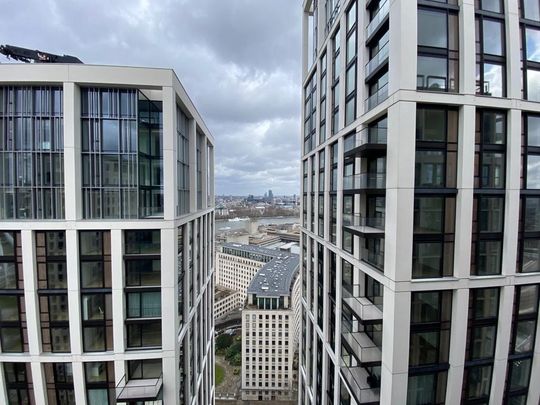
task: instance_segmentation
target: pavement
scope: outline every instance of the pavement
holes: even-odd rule
[[[225,369],[224,378],[220,385],[216,387],[216,398],[231,399],[235,399],[240,398],[241,378],[241,366],[235,367],[231,366],[225,359],[224,356],[216,355],[215,359],[216,363]],[[237,367],[240,371],[236,376],[233,371]]]

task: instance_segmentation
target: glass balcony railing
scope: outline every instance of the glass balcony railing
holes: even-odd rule
[[[380,217],[366,217],[356,214],[343,214],[343,226],[353,229],[362,233],[379,233],[384,232],[385,226],[385,220],[384,216]]]
[[[162,388],[163,380],[162,373],[160,376],[155,378],[137,379],[127,380],[125,374],[116,387],[116,401],[119,403],[134,403],[140,401],[155,401],[160,399]]]
[[[386,84],[382,87],[375,93],[365,100],[365,111],[368,111],[372,109],[381,103],[388,98],[388,84]]]
[[[358,359],[361,364],[376,363],[381,362],[382,357],[381,354],[381,350],[367,334],[359,330],[355,330],[349,321],[344,319],[342,322],[342,343],[346,343]],[[382,340],[382,332],[376,332],[381,335],[379,339]]]
[[[359,366],[349,367],[343,365],[341,368],[341,372],[348,386],[355,398],[357,403],[378,403],[380,400],[380,389],[377,382],[369,374],[364,368]]]
[[[352,285],[344,284],[342,287],[342,292],[343,300],[347,305],[356,315],[360,319],[367,321],[371,321],[382,320],[383,314],[383,296],[376,297],[376,304],[366,297],[362,297],[359,293],[360,289],[360,285]]]
[[[387,42],[370,61],[366,64],[365,69],[365,76],[367,77],[371,75],[376,69],[388,60],[389,50],[389,43]]]
[[[371,249],[362,248],[361,251],[361,255],[360,260],[361,260],[373,266],[382,271],[384,268],[384,253],[382,252],[370,250]]]
[[[344,176],[344,181],[343,186],[345,190],[368,189],[385,189],[386,183],[386,173],[362,173],[346,176]]]
[[[386,0],[381,6],[380,4],[378,11],[368,25],[366,29],[366,38],[368,38],[376,32],[389,13],[390,0]]]
[[[369,127],[364,129],[360,132],[355,134],[355,136],[346,137],[344,143],[344,152],[346,153],[358,147],[368,144],[386,145],[387,141],[387,128],[383,127]]]

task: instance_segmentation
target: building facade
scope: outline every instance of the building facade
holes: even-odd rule
[[[292,400],[296,398],[297,366],[298,362],[297,355],[301,311],[300,304],[301,293],[299,271],[299,256],[295,254],[281,253],[272,260],[263,266],[253,278],[247,290],[247,301],[242,313],[242,399],[255,401]]]
[[[257,246],[232,242],[227,242],[217,248],[216,259],[215,285],[222,293],[216,294],[216,299],[214,303],[215,320],[243,307],[247,297],[247,290],[253,278],[262,267],[279,255],[278,251]]]
[[[539,318],[540,270],[540,4],[537,0],[411,1],[304,0],[303,5],[303,49],[302,254],[301,267],[303,316],[300,362],[299,404],[407,403],[412,404],[506,403],[538,405],[540,396],[540,337]]]
[[[141,403],[213,404],[214,388],[213,302],[214,236],[214,139],[172,70],[80,65],[4,64],[0,66],[0,403],[98,405],[137,401]]]

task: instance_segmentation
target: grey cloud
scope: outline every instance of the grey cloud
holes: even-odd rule
[[[300,117],[300,3],[289,0],[114,0],[0,0],[4,14],[0,28],[0,36],[5,43],[77,56],[87,63],[173,67],[216,138],[216,187],[218,193],[262,193],[270,187],[277,193],[298,193],[299,182],[298,174]]]

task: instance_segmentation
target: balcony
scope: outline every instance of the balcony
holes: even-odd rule
[[[385,190],[386,184],[386,173],[361,173],[359,174],[350,175],[348,176],[344,176],[343,186],[344,190]]]
[[[383,236],[385,227],[385,217],[364,217],[360,215],[354,214],[343,214],[343,226],[356,233],[361,234],[368,234],[372,236],[378,235]]]
[[[351,156],[358,157],[377,157],[386,155],[387,143],[387,128],[383,127],[370,127],[364,129],[360,132],[355,134],[355,136],[347,137],[344,143],[344,153],[345,157]]]
[[[375,385],[379,385],[375,381],[371,382],[372,378],[366,370],[359,366],[351,367],[341,366],[341,372],[348,386],[355,398],[356,402],[362,404],[379,403],[380,399],[380,388]],[[371,385],[367,382],[370,381]]]
[[[365,81],[368,82],[374,74],[378,72],[381,67],[387,64],[389,55],[389,43],[387,42],[370,61],[366,64],[365,69]]]
[[[158,378],[134,379],[128,381],[125,375],[121,379],[116,388],[116,401],[119,403],[126,403],[150,401],[157,401],[161,399],[161,393],[163,380],[161,374]]]
[[[358,296],[353,292],[360,290],[358,285],[353,286],[345,284],[342,289],[343,301],[362,321],[379,321],[383,319],[382,304],[375,304],[367,298]]]
[[[380,363],[382,358],[381,349],[375,345],[375,344],[368,335],[362,332],[356,332],[342,331],[342,340],[348,345],[358,358],[361,364],[367,364]]]
[[[386,0],[382,5],[380,5],[378,10],[368,25],[366,29],[366,44],[370,41],[374,35],[388,18],[389,12],[390,1]]]
[[[386,84],[382,87],[375,93],[365,100],[365,110],[366,112],[374,108],[388,98],[388,84]]]

